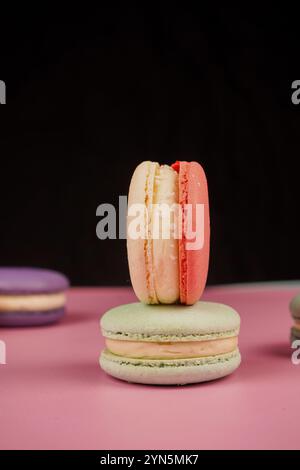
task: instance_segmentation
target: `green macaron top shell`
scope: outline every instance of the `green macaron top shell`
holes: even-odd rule
[[[103,335],[108,338],[113,339],[143,341],[196,341],[230,337],[238,335],[240,326],[240,318],[238,313],[232,308],[226,305],[217,303],[200,301],[191,306],[173,305],[148,305],[141,303],[133,303],[119,306],[108,311],[101,319],[101,327]]]
[[[293,317],[293,318],[298,319],[300,319],[300,294],[297,295],[297,296],[293,298],[290,304],[290,310]]]

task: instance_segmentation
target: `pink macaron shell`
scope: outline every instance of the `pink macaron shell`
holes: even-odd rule
[[[196,162],[192,162],[189,164],[188,187],[188,203],[192,204],[193,210],[192,208],[193,215],[192,226],[193,232],[196,228],[196,204],[204,204],[204,243],[202,248],[197,250],[186,250],[187,262],[187,296],[186,303],[189,305],[194,304],[201,297],[205,287],[208,273],[210,249],[210,224],[209,201],[207,181],[205,173],[200,164]]]
[[[150,302],[147,281],[147,268],[145,256],[145,241],[141,238],[133,239],[130,237],[128,231],[127,236],[127,247],[129,268],[132,285],[136,295],[140,301],[147,303]],[[149,170],[148,162],[142,162],[136,169],[132,177],[129,191],[128,204],[128,209],[134,204],[138,204],[142,205],[145,204],[145,192],[147,177]],[[134,217],[127,216],[127,231],[129,226],[129,225]]]
[[[187,243],[193,243],[196,237],[188,240],[184,238],[180,241],[180,245],[179,252],[181,273],[180,280],[181,302],[186,304],[191,305],[198,301],[202,295],[206,284],[209,264],[210,242],[210,227],[209,204],[207,181],[205,173],[200,164],[196,162],[180,162],[180,169],[179,174],[180,184],[180,204],[185,203],[191,204],[192,226],[193,233],[196,229],[196,210],[197,204],[204,204],[204,241],[203,246],[199,249],[193,250],[187,249]],[[185,220],[185,227],[187,222]]]

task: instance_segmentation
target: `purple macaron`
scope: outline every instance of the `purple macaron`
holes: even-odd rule
[[[65,311],[64,293],[66,292],[70,284],[68,279],[61,273],[49,270],[34,268],[16,268],[4,267],[0,269],[0,326],[33,326],[44,325],[56,322],[64,315]],[[13,308],[13,304],[22,305],[22,308]],[[6,303],[11,303],[10,307],[6,309]]]

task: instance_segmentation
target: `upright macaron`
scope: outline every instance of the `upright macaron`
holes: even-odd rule
[[[105,339],[106,349],[101,353],[100,364],[103,370],[114,377],[130,382],[167,385],[195,383],[221,378],[233,372],[239,365],[241,360],[238,345],[238,337],[240,325],[240,318],[237,312],[228,306],[210,302],[197,302],[193,306],[165,305],[152,306],[141,303],[134,303],[117,307],[109,311],[102,317],[101,324],[102,333]]]
[[[178,162],[170,166],[148,161],[140,164],[134,172],[129,189],[127,243],[129,267],[132,284],[137,297],[143,302],[149,304],[169,304],[178,302],[188,305],[192,305],[201,297],[206,283],[209,261],[210,227],[208,189],[206,177],[203,169],[198,162]],[[142,217],[138,209],[143,207],[145,211]],[[136,227],[141,231],[137,233]]]
[[[300,294],[299,294],[293,298],[290,304],[290,309],[293,320],[293,325],[291,331],[291,340],[293,341],[299,339],[300,341]]]
[[[66,292],[69,286],[69,281],[64,275],[55,271],[33,268],[18,268],[4,267],[0,269],[0,326],[32,326],[43,325],[55,322],[61,318],[65,312]]]

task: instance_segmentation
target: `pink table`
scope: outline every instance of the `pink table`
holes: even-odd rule
[[[103,344],[98,325],[100,316],[109,308],[136,299],[129,288],[72,289],[69,296],[69,313],[61,324],[45,328],[23,329],[0,329],[0,339],[7,343],[7,365],[0,365],[0,449],[221,449],[300,448],[299,428],[300,422],[300,367],[291,363],[291,350],[288,339],[291,322],[288,310],[288,302],[300,289],[300,284],[275,284],[271,285],[212,287],[206,290],[205,299],[228,303],[240,312],[242,319],[240,342],[243,363],[239,370],[231,376],[214,382],[183,387],[161,387],[127,384],[106,376],[98,367],[98,357]]]

